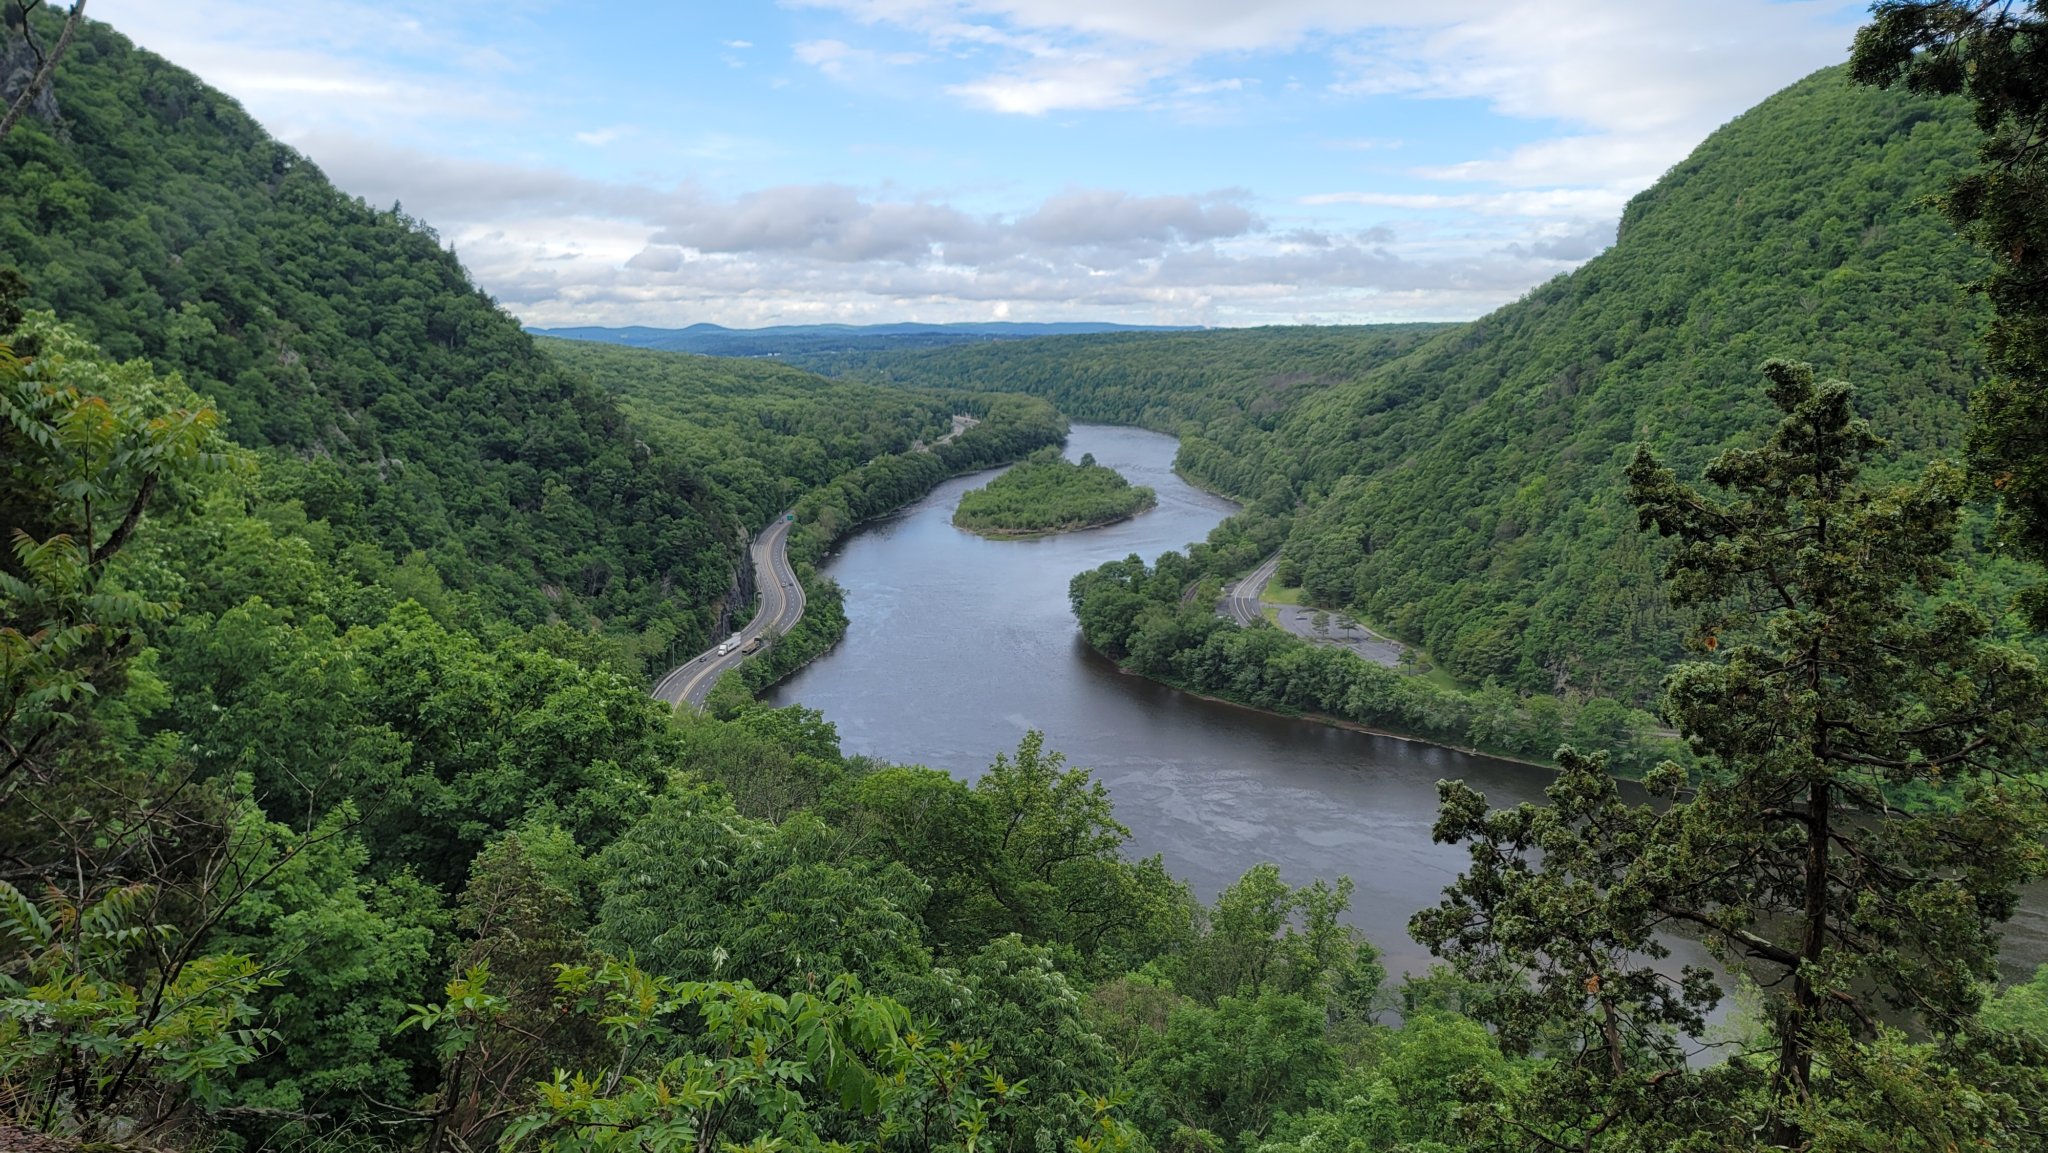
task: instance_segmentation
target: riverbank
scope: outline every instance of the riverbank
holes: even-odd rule
[[[1333,728],[1457,753],[1554,771],[1558,767],[1554,761],[1529,758],[1519,754],[1453,743],[1443,740],[1366,724],[1322,713],[1293,711],[1257,706],[1223,696],[1207,693],[1129,669],[1091,646],[1090,652],[1122,676],[1136,678],[1207,703],[1278,719],[1307,721]],[[1638,780],[1638,774],[1615,772],[1617,779]]]
[[[1001,530],[969,528],[955,524],[961,530],[986,539],[1016,540],[1041,538],[1061,535],[1068,533],[1108,527],[1126,522],[1157,507],[1155,501],[1129,513],[1105,519],[1071,523],[1040,530]]]
[[[955,414],[952,431],[930,446],[919,445],[908,452],[879,457],[803,495],[795,502],[788,548],[789,568],[808,602],[806,615],[787,636],[775,638],[764,652],[724,675],[707,699],[733,703],[738,692],[751,697],[767,691],[806,666],[830,653],[845,636],[848,624],[839,587],[820,574],[819,567],[839,542],[871,525],[919,502],[940,486],[961,477],[1008,468],[1036,452],[1053,449],[1067,438],[1066,418],[1034,399],[993,396],[980,417]]]
[[[1256,599],[1231,592],[1224,616],[1185,595],[1188,584],[1243,565],[1242,548],[1223,554],[1204,550],[1162,555],[1154,565],[1130,556],[1077,575],[1069,584],[1068,599],[1087,644],[1128,670],[1178,688],[1293,717],[1330,717],[1452,749],[1475,749],[1542,763],[1562,745],[1606,751],[1621,776],[1646,772],[1666,760],[1688,761],[1684,746],[1654,737],[1655,717],[1613,699],[1516,693],[1492,680],[1475,689],[1449,688],[1366,659],[1347,647],[1326,644],[1270,626],[1261,618]],[[1276,563],[1270,554],[1239,586],[1255,591]]]

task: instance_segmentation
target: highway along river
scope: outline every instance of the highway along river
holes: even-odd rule
[[[1407,917],[1434,902],[1464,860],[1461,849],[1430,843],[1437,779],[1464,778],[1497,805],[1541,799],[1543,769],[1274,716],[1195,698],[1121,672],[1085,647],[1066,600],[1072,575],[1135,552],[1148,559],[1199,540],[1235,506],[1182,482],[1170,469],[1177,441],[1157,433],[1077,424],[1066,449],[1072,460],[1085,453],[1159,493],[1159,507],[1130,521],[1095,530],[1028,540],[990,541],[951,527],[950,516],[962,492],[987,482],[990,472],[951,480],[910,508],[851,537],[824,567],[844,587],[850,628],[843,644],[775,690],[773,704],[806,704],[837,725],[846,752],[938,767],[970,780],[1034,727],[1073,764],[1091,769],[1108,785],[1138,855],[1156,853],[1206,900],[1258,862],[1273,861],[1293,885],[1349,874],[1357,884],[1351,919],[1387,954],[1390,969],[1420,971],[1430,958],[1405,935]],[[2017,965],[2048,959],[2048,916],[2036,900],[2008,934],[2008,957]],[[1674,942],[1688,960],[1701,956],[1692,942]]]

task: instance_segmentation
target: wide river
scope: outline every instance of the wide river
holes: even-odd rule
[[[1032,728],[1044,731],[1047,745],[1106,782],[1138,855],[1161,854],[1168,868],[1208,900],[1255,863],[1274,861],[1292,885],[1348,874],[1356,883],[1351,919],[1385,952],[1390,969],[1420,971],[1430,960],[1404,931],[1410,914],[1435,902],[1464,859],[1461,849],[1431,843],[1438,779],[1462,777],[1498,805],[1541,799],[1546,773],[1538,768],[1266,714],[1196,698],[1119,671],[1085,646],[1067,603],[1067,584],[1074,574],[1134,553],[1150,560],[1201,539],[1236,506],[1180,481],[1171,468],[1177,442],[1165,435],[1111,426],[1075,425],[1066,450],[1072,460],[1085,453],[1159,493],[1158,508],[1125,523],[1042,539],[991,541],[951,527],[950,516],[962,493],[987,482],[992,472],[954,479],[914,505],[853,535],[824,568],[844,588],[849,627],[844,643],[773,691],[773,704],[806,704],[836,724],[846,752],[936,767],[970,780]],[[2007,956],[2014,973],[2048,957],[2048,917],[2037,899],[2009,930]],[[1677,941],[1681,960],[1704,956],[1693,942]]]

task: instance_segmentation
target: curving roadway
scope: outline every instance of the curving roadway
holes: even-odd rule
[[[1276,552],[1244,578],[1227,586],[1224,591],[1223,615],[1244,627],[1250,627],[1263,620],[1262,593],[1275,574],[1281,553]]]
[[[792,522],[784,515],[756,538],[750,550],[755,569],[760,606],[752,620],[736,635],[741,643],[722,655],[714,648],[669,671],[654,687],[653,696],[673,704],[700,707],[721,674],[738,666],[747,658],[739,649],[757,636],[767,643],[789,631],[801,618],[806,604],[805,595],[788,560],[786,546]]]
[[[1365,660],[1390,668],[1400,668],[1405,645],[1361,625],[1344,614],[1295,605],[1279,605],[1273,621],[1280,629],[1313,642],[1346,648]],[[1277,552],[1244,578],[1226,587],[1219,614],[1245,628],[1264,620],[1263,591],[1275,575],[1280,556]]]

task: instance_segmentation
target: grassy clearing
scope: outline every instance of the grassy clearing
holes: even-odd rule
[[[1262,600],[1268,604],[1291,605],[1302,605],[1302,590],[1298,587],[1282,587],[1276,582],[1269,582],[1262,594]]]

